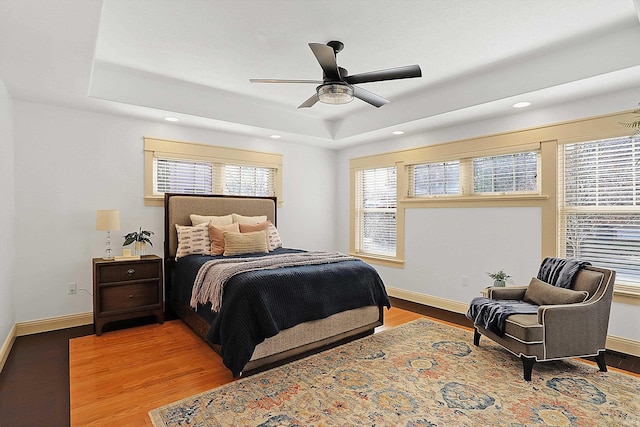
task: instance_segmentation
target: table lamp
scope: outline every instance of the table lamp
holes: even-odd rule
[[[107,235],[105,253],[103,259],[108,260],[114,259],[111,248],[110,230],[120,230],[120,223],[119,210],[98,210],[96,218],[96,231],[106,231]]]

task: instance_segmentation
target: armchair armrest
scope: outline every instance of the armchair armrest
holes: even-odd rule
[[[539,306],[538,311],[538,322],[544,326],[545,334],[546,358],[569,357],[574,356],[593,355],[605,348],[609,314],[606,310],[601,310],[597,304],[587,303]]]
[[[509,300],[522,300],[527,289],[527,286],[511,286],[507,287],[491,287],[487,288],[488,294],[488,298],[492,299]]]

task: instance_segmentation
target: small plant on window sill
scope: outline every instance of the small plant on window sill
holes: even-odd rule
[[[149,237],[154,234],[152,231],[142,230],[140,226],[139,231],[131,232],[124,236],[124,241],[123,246],[126,246],[130,244],[134,243],[134,249],[136,254],[141,255],[145,255],[145,249],[147,242],[150,246],[154,246],[153,245]]]
[[[629,123],[622,122],[618,122],[623,126],[629,128],[635,129],[635,132],[632,134],[636,136],[640,135],[640,108],[633,111],[634,112],[632,113],[636,115],[636,120],[633,121]],[[640,106],[640,102],[638,105]]]
[[[489,277],[493,279],[494,281],[494,286],[500,287],[504,287],[506,284],[507,279],[511,278],[511,276],[506,273],[502,270],[499,271],[494,273],[487,273]]]

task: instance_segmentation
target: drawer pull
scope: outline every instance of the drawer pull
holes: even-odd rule
[[[132,275],[135,273],[135,269],[128,269],[127,272],[127,274],[131,276]]]
[[[134,297],[133,296],[131,293],[129,296],[130,299]]]

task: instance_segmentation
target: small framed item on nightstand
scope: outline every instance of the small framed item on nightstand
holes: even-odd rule
[[[105,324],[110,322],[154,315],[159,323],[163,323],[164,319],[163,302],[163,278],[162,259],[155,255],[146,255],[139,258],[141,259],[116,261],[99,258],[93,258],[93,296],[94,322],[96,335],[101,335]]]

